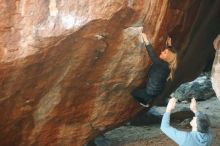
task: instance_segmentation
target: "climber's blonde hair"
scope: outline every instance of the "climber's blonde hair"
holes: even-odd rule
[[[175,69],[176,71],[177,61],[177,54],[169,49],[168,48],[169,52],[168,50],[168,55],[166,59],[164,60],[167,62],[168,62],[170,70],[170,73],[167,79],[168,81],[169,79],[173,80]]]

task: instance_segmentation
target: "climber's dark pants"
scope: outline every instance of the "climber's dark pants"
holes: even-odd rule
[[[147,93],[145,88],[143,89],[134,89],[131,93],[131,94],[136,101],[137,99],[137,101],[142,103],[145,104],[146,104],[158,96],[156,95],[151,95]]]

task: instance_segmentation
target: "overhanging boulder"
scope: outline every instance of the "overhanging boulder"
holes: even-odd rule
[[[62,146],[66,145],[81,146],[97,135],[130,119],[143,109],[130,97],[130,90],[144,82],[146,73],[150,66],[150,62],[144,47],[140,44],[136,27],[144,26],[144,31],[150,38],[157,53],[163,48],[168,31],[175,34],[177,50],[179,57],[179,65],[174,81],[168,83],[163,94],[167,95],[181,83],[195,78],[203,69],[213,52],[210,47],[217,30],[216,24],[219,20],[220,1],[196,0],[177,1],[173,0],[152,0],[148,1],[140,0],[110,0],[106,1],[98,0],[75,0],[59,1],[53,0],[47,1],[43,0],[17,1],[10,0],[0,2],[0,32],[0,83],[1,87],[0,94],[0,146]]]

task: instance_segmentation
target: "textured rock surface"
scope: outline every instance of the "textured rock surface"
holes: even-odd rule
[[[215,58],[213,64],[212,70],[212,74],[211,78],[213,89],[214,89],[219,100],[220,100],[220,35],[218,35],[213,44],[216,50]]]
[[[215,96],[215,93],[212,87],[212,84],[210,78],[210,72],[206,72],[208,73],[202,73],[199,77],[194,80],[190,82],[185,83],[178,87],[171,95],[171,96],[176,98],[180,101],[186,100],[190,102],[193,97],[198,101],[201,100],[205,100],[214,96]]]
[[[110,0],[106,1],[100,0],[64,0],[57,1],[53,0],[48,1],[42,0],[0,0],[0,73],[0,118],[0,145],[5,146],[81,146],[98,134],[114,127],[132,117],[141,110],[129,95],[132,87],[138,85],[143,81],[146,70],[150,65],[144,48],[140,46],[136,27],[143,25],[155,48],[159,51],[163,45],[168,31],[171,31],[176,34],[178,50],[180,57],[180,68],[177,72],[176,81],[168,84],[164,94],[168,94],[180,83],[195,77],[200,73],[209,59],[212,52],[209,46],[213,40],[212,36],[216,33],[216,23],[220,8],[219,0],[212,1],[188,0],[184,1],[152,0],[147,1],[141,0]],[[195,55],[199,57],[192,62]],[[194,41],[189,40],[195,37]]]

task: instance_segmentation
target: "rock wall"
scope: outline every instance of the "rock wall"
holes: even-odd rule
[[[212,87],[211,77],[211,73],[209,72],[205,72],[207,73],[202,73],[194,80],[193,81],[181,84],[171,95],[171,97],[174,97],[179,100],[178,101],[182,102],[182,101],[186,102],[191,102],[191,99],[194,98],[197,100],[195,101],[205,101],[209,99],[209,98],[216,97],[215,94],[215,92]]]
[[[216,50],[215,58],[213,63],[212,72],[211,80],[212,82],[212,86],[215,91],[216,95],[220,101],[220,33],[215,40],[213,44]]]
[[[106,1],[102,0],[91,1],[87,0],[62,0],[58,1],[54,0],[47,1],[43,0],[0,0],[0,72],[0,118],[0,146],[81,146],[97,135],[131,118],[143,109],[128,95],[132,88],[144,82],[146,72],[150,66],[150,62],[144,47],[140,44],[137,27],[144,26],[144,30],[150,38],[157,52],[164,46],[167,33],[175,34],[179,57],[180,66],[175,80],[167,85],[164,95],[168,94],[182,82],[193,78],[200,73],[212,53],[210,48],[202,48],[194,45],[199,42],[201,46],[205,44],[210,45],[216,31],[215,27],[208,28],[203,26],[215,26],[220,8],[219,0],[212,1],[188,0],[183,1],[171,0],[110,0]],[[182,72],[180,71],[190,67],[194,69],[189,70]],[[208,36],[197,37],[208,32]],[[195,54],[198,58],[194,62]],[[199,67],[194,68],[195,64]]]

